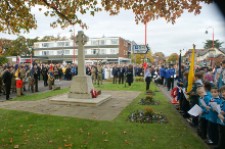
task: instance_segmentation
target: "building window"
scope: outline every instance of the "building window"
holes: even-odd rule
[[[92,54],[96,55],[97,53],[97,49],[93,49],[92,52]]]
[[[42,47],[47,48],[49,47],[49,44],[47,43],[42,43]]]
[[[42,55],[47,56],[45,55],[49,55],[49,51],[42,51]]]
[[[105,49],[101,49],[99,50],[100,54],[106,54],[106,50]]]
[[[119,41],[118,43],[118,39],[111,39],[111,44],[116,45],[118,45]]]
[[[54,52],[55,51],[49,51],[49,55],[55,55]]]
[[[114,49],[110,49],[110,54],[115,54],[116,52],[116,50]]]
[[[59,47],[64,47],[64,42],[58,42],[57,45]]]
[[[98,45],[98,40],[92,40],[91,43],[91,45]]]
[[[70,54],[70,50],[64,50],[64,55],[69,55]]]
[[[63,53],[64,55],[63,50],[58,50],[57,53],[57,55],[63,55]]]
[[[100,42],[100,45],[105,45],[105,40],[100,40],[99,44]]]
[[[58,42],[57,45],[59,47],[68,47],[69,46],[69,42]]]
[[[69,46],[69,42],[65,42],[65,46],[68,47]]]

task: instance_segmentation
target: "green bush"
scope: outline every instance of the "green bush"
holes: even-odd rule
[[[8,62],[8,59],[6,57],[2,56],[0,56],[0,65],[2,65]]]
[[[144,80],[143,76],[136,76],[135,79],[136,82],[144,82]]]

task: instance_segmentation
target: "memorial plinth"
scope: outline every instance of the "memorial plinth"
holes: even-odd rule
[[[85,61],[84,44],[88,41],[88,37],[85,35],[84,35],[83,31],[79,31],[77,36],[76,37],[76,42],[78,45],[78,75],[73,77],[71,85],[70,90],[67,96],[62,96],[60,99],[59,96],[50,99],[50,101],[57,103],[64,104],[71,104],[89,106],[96,106],[108,100],[112,96],[108,95],[101,95],[96,98],[92,98],[91,91],[94,88],[91,77],[86,75]]]
[[[76,76],[74,77],[73,77],[71,86],[70,91],[68,95],[68,98],[84,99],[88,99],[92,98],[91,94],[91,90],[94,88],[93,85],[92,81],[90,76]]]
[[[68,98],[68,95],[66,94],[62,95],[60,95],[49,99],[51,102],[55,104],[68,105],[85,106],[97,106],[109,100],[110,98],[111,100],[111,95],[104,94],[100,95],[96,98],[78,99],[80,98],[75,99],[77,98]]]

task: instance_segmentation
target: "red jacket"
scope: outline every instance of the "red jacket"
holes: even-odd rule
[[[16,88],[22,88],[23,86],[23,81],[21,80],[16,80]]]

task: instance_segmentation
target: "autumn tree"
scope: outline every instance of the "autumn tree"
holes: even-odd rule
[[[169,56],[167,61],[170,63],[174,63],[178,62],[179,57],[177,53],[173,53]]]
[[[4,55],[6,50],[11,46],[11,43],[12,41],[8,39],[2,39],[1,37],[0,42],[0,55]]]
[[[102,1],[96,0],[0,0],[0,7],[1,8],[0,15],[0,32],[4,32],[16,34],[22,31],[28,32],[32,29],[37,28],[37,24],[36,20],[35,15],[31,13],[32,7],[40,7],[39,10],[47,16],[51,16],[52,17],[57,16],[57,20],[51,23],[52,28],[58,25],[64,28],[70,25],[79,24],[84,28],[88,26],[82,20],[82,15],[89,14],[94,16],[97,12],[104,10],[107,11],[111,15],[115,15],[119,13],[121,9],[127,10],[131,10],[135,15],[135,19],[136,23],[140,22],[144,23],[160,18],[165,18],[166,21],[174,23],[177,18],[186,10],[195,14],[199,14],[201,9],[201,3],[211,3],[213,0],[190,0],[192,1],[182,0],[177,1],[171,0],[100,0]]]
[[[151,51],[147,51],[149,52],[145,54],[132,54],[131,57],[132,63],[141,64],[145,61],[152,63],[154,60],[152,56],[152,52]]]
[[[0,56],[0,65],[6,64],[8,61],[8,60],[5,56],[1,55]]]
[[[204,44],[204,49],[208,49],[213,47],[213,41],[211,40],[206,40],[206,42]],[[221,42],[218,40],[214,40],[214,47],[219,49],[220,48],[222,47],[223,42]]]
[[[158,52],[154,53],[154,56],[158,56],[160,58],[165,58],[165,56],[163,52]]]
[[[30,53],[27,42],[27,39],[25,37],[21,36],[20,35],[17,39],[12,41],[10,45],[5,51],[5,55],[15,56],[20,55],[26,55]]]

